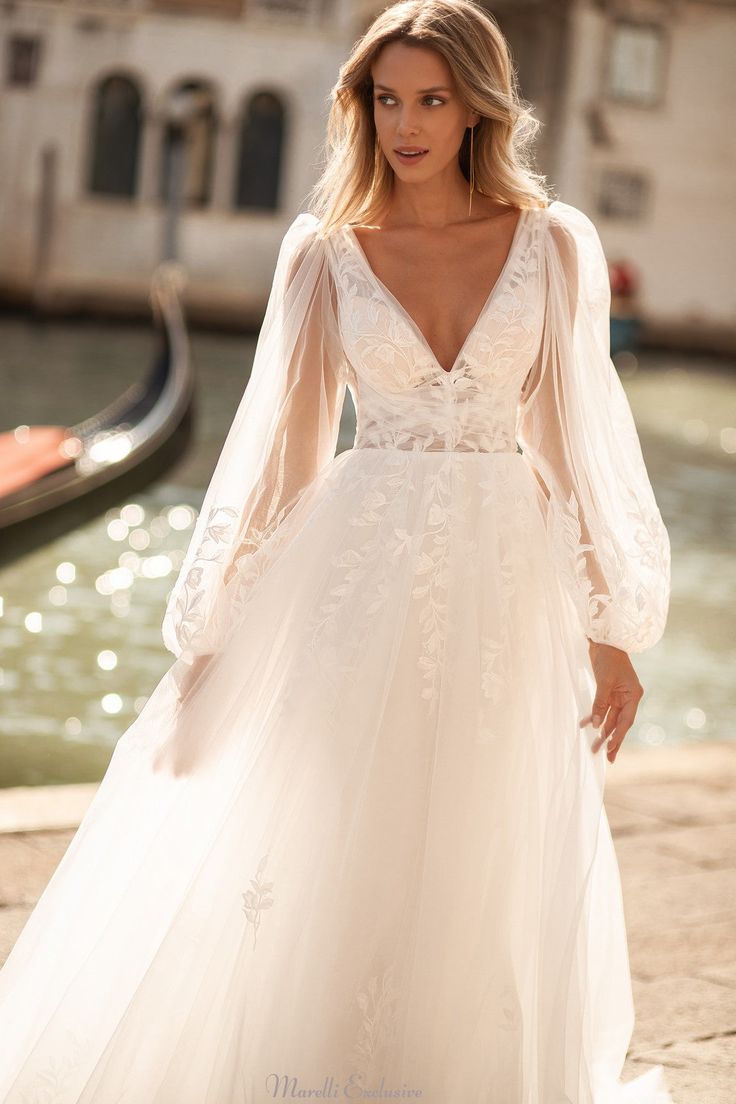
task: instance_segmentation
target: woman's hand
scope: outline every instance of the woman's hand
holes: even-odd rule
[[[589,641],[589,651],[597,688],[591,714],[581,720],[581,727],[591,722],[596,729],[602,723],[601,731],[591,746],[593,753],[597,752],[604,743],[611,738],[607,753],[608,760],[613,763],[626,733],[633,724],[638,706],[644,692],[628,654],[624,651],[610,645]]]
[[[213,657],[212,654],[196,655],[191,664],[184,667],[184,670],[174,675],[174,680],[177,686],[178,696],[179,701],[183,701]]]

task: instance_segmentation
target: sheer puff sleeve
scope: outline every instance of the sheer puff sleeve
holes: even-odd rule
[[[297,503],[303,493],[334,456],[347,379],[337,321],[335,290],[327,256],[327,245],[316,216],[303,211],[290,224],[280,246],[272,286],[256,346],[251,375],[220,454],[179,573],[168,598],[162,626],[163,643],[176,656],[190,664],[195,656],[210,655],[221,649],[243,591],[257,574],[249,564]]]
[[[612,645],[627,652],[640,652],[656,644],[664,632],[670,596],[670,543],[648,476],[629,403],[610,356],[610,284],[604,251],[593,222],[577,208],[556,200],[545,211],[546,224],[542,231],[545,298],[541,341],[538,355],[524,384],[517,412],[517,438],[546,497],[546,523],[553,554],[564,584],[577,609],[584,632],[590,640]]]

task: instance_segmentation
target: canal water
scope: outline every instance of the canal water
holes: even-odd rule
[[[157,482],[65,534],[19,555],[0,571],[0,787],[101,779],[116,742],[135,717],[173,660],[160,638],[165,601],[191,534],[196,512],[247,379],[255,348],[255,337],[201,332],[190,335],[197,376],[196,420],[190,448]],[[628,355],[616,360],[639,427],[643,450],[673,547],[673,593],[667,632],[659,646],[633,659],[645,692],[627,745],[693,742],[734,738],[731,694],[736,646],[732,552],[736,527],[733,478],[736,461],[736,398],[733,364],[664,354],[647,354],[638,361]],[[22,424],[72,424],[95,412],[145,372],[154,351],[152,332],[144,325],[32,320],[26,316],[0,318],[0,371],[3,387],[0,431]],[[337,451],[350,447],[354,432],[354,410],[347,396]],[[0,536],[12,543],[12,530]]]

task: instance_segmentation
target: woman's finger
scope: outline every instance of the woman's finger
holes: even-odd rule
[[[612,738],[610,747],[607,753],[609,760],[613,762],[625,736],[632,726],[636,715],[638,704],[636,700],[632,699],[625,703],[620,710],[617,724]]]
[[[614,708],[612,705],[599,732],[590,748],[594,753],[598,751],[602,745],[608,741],[615,726],[616,720]]]
[[[593,727],[598,728],[604,721],[607,711],[613,704],[611,697],[611,690],[598,686],[595,698],[592,707],[592,721]]]

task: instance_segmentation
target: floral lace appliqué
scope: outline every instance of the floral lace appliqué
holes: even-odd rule
[[[373,975],[359,991],[356,998],[361,1017],[357,1038],[350,1056],[356,1071],[365,1082],[377,1074],[379,1061],[387,1056],[389,1046],[396,1039],[398,990],[395,985],[392,966],[388,966],[380,975]]]
[[[20,1096],[16,1098],[20,1104],[70,1104],[76,1099],[78,1086],[73,1079],[79,1068],[88,1040],[81,1037],[72,1029],[67,1028],[65,1032],[65,1042],[49,1060],[43,1068],[32,1075],[32,1086],[22,1091]]]
[[[253,948],[255,949],[257,935],[261,920],[261,913],[272,906],[274,902],[270,894],[273,883],[263,879],[264,872],[268,854],[260,860],[255,877],[251,879],[251,888],[243,893],[243,909],[247,922],[253,926]]]

